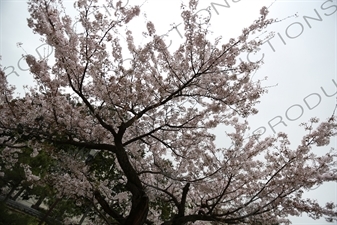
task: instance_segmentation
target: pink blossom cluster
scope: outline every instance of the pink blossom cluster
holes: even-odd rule
[[[114,19],[105,18],[97,10],[92,18],[87,15],[97,6],[98,1],[79,0],[75,5],[79,12],[79,21],[85,32],[78,34],[72,25],[73,21],[64,12],[57,1],[30,0],[28,26],[45,38],[46,43],[55,48],[55,63],[51,65],[46,59],[38,60],[31,55],[25,57],[37,87],[30,87],[23,98],[13,98],[13,87],[9,85],[2,70],[0,85],[0,137],[3,138],[1,156],[9,165],[16,162],[15,153],[21,148],[12,148],[13,144],[21,144],[31,140],[29,146],[33,149],[32,158],[43,152],[48,152],[58,163],[58,168],[41,179],[32,173],[29,165],[23,165],[28,180],[51,185],[57,190],[57,197],[76,199],[78,205],[84,204],[84,199],[90,199],[101,214],[96,219],[111,217],[120,224],[184,224],[188,223],[207,224],[212,220],[218,223],[241,224],[264,222],[289,224],[288,216],[306,213],[313,218],[337,219],[335,204],[319,205],[315,200],[302,198],[303,192],[318,184],[337,180],[334,168],[337,155],[332,151],[323,156],[316,156],[311,148],[327,146],[336,133],[337,126],[335,116],[319,124],[316,118],[304,125],[307,132],[296,148],[292,148],[286,134],[263,138],[255,136],[245,138],[249,132],[246,117],[258,112],[255,106],[266,90],[259,81],[252,81],[252,74],[261,66],[262,62],[239,62],[238,57],[242,52],[258,51],[263,40],[251,40],[251,35],[262,30],[275,20],[267,18],[268,8],[262,8],[258,19],[242,31],[241,35],[224,43],[220,37],[212,42],[209,37],[210,30],[198,25],[196,13],[198,1],[190,0],[188,9],[183,10],[181,15],[184,22],[184,42],[174,51],[169,50],[161,36],[157,35],[154,23],[148,21],[144,27],[148,31],[147,42],[141,46],[135,43],[136,32],[125,29],[125,42],[117,35],[119,27],[124,26],[139,15],[140,7],[121,7],[121,1],[117,5]],[[108,169],[102,172],[80,157],[71,153],[71,148],[95,150],[106,154],[104,158],[96,159],[108,163]],[[215,136],[211,131],[221,123],[234,130],[226,134],[234,144],[230,147],[218,148],[215,144]],[[123,67],[124,49],[131,53],[130,68]],[[113,178],[105,178],[112,173],[117,173]],[[64,223],[74,223],[69,218]]]

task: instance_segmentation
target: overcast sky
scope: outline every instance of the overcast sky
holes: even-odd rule
[[[263,57],[265,63],[259,71],[254,75],[254,79],[263,79],[266,75],[269,79],[264,82],[264,86],[270,86],[269,93],[261,98],[261,102],[258,107],[259,113],[250,119],[251,132],[258,130],[267,135],[272,135],[281,131],[288,133],[293,142],[293,146],[297,146],[305,131],[297,125],[315,116],[323,120],[332,115],[336,103],[337,81],[337,0],[309,0],[305,1],[265,0],[238,0],[234,1],[216,0],[208,1],[199,0],[200,15],[210,16],[211,29],[214,33],[214,37],[222,35],[224,41],[239,35],[243,27],[249,26],[253,20],[259,16],[259,10],[263,5],[270,6],[270,16],[282,21],[269,27],[268,31],[274,31],[276,36],[264,44],[259,54],[251,56],[250,60],[254,61]],[[22,85],[32,85],[32,79],[27,71],[27,66],[21,58],[25,51],[37,57],[43,57],[52,53],[52,49],[38,40],[39,36],[34,34],[27,26],[26,18],[28,18],[27,5],[25,0],[0,0],[0,55],[2,55],[2,64],[11,83],[17,85],[18,91],[22,93]],[[141,8],[142,13],[146,13],[147,19],[153,21],[159,34],[164,34],[171,30],[166,38],[168,44],[172,40],[172,47],[180,44],[183,33],[180,15],[180,0],[123,0],[125,4],[144,3]],[[306,195],[317,199],[320,204],[329,201],[337,202],[337,183],[330,183],[319,187]],[[300,218],[292,218],[293,224],[315,224],[319,225],[328,224],[323,220],[315,221],[304,216]],[[140,27],[144,27],[144,21],[140,20],[129,25],[135,35],[139,33],[135,40],[141,42],[142,38]],[[229,146],[224,134],[225,128],[220,126],[215,132],[218,136],[217,142],[218,146]],[[314,149],[315,153],[322,154],[332,147],[336,147],[336,139],[333,139],[329,147]],[[71,8],[74,1],[65,1],[65,6],[70,13],[74,12]],[[113,14],[102,7],[101,11],[108,15]],[[17,47],[18,42],[23,43],[22,49]],[[172,29],[174,23],[178,28]]]

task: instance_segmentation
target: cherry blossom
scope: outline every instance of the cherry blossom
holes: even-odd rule
[[[140,15],[140,6],[122,6],[121,2],[116,3],[114,19],[104,17],[99,11],[95,11],[99,1],[79,0],[73,5],[79,12],[79,23],[85,32],[77,33],[73,27],[74,21],[67,15],[60,1],[50,0],[30,0],[28,26],[54,48],[55,63],[51,64],[47,59],[38,60],[33,55],[24,55],[36,85],[28,88],[24,97],[18,98],[13,95],[14,87],[9,84],[2,69],[0,73],[0,132],[1,158],[9,169],[15,163],[21,148],[28,147],[32,149],[31,157],[35,157],[42,152],[46,152],[58,163],[45,175],[33,174],[30,165],[23,165],[27,181],[43,187],[48,185],[56,189],[56,199],[68,198],[75,200],[78,207],[89,200],[98,213],[95,224],[113,221],[119,224],[207,224],[211,222],[232,224],[291,223],[286,216],[304,213],[315,219],[323,217],[336,221],[337,215],[335,203],[320,205],[314,200],[302,198],[303,192],[318,184],[337,180],[335,165],[336,154],[333,150],[324,156],[317,156],[311,151],[313,147],[327,146],[336,133],[336,121],[334,116],[320,123],[315,118],[303,125],[306,133],[296,148],[292,148],[286,134],[282,133],[272,137],[247,136],[249,128],[246,118],[250,115],[258,113],[256,106],[261,96],[267,92],[260,81],[252,80],[252,74],[262,65],[262,61],[254,63],[237,60],[241,53],[258,51],[263,41],[255,39],[252,35],[263,30],[275,20],[267,19],[268,8],[262,8],[257,20],[242,30],[242,34],[223,43],[221,37],[214,40],[209,39],[210,30],[197,23],[198,1],[190,0],[188,6],[182,8],[181,16],[184,22],[184,40],[175,51],[169,50],[162,37],[156,33],[155,23],[147,22],[144,26],[148,33],[147,42],[140,47],[134,40],[135,33],[125,26]],[[228,126],[233,132],[226,132],[233,144],[226,148],[218,148],[211,130],[221,124]],[[125,49],[132,56],[129,69],[122,63],[128,56],[122,55]],[[64,224],[74,224],[73,218],[66,218]],[[117,34],[123,30],[126,42]],[[97,156],[90,155],[88,150],[96,150]],[[89,155],[96,164],[90,164]]]

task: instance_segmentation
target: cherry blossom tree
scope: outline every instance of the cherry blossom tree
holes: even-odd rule
[[[74,29],[74,21],[66,13],[61,1],[51,0],[30,0],[28,26],[36,33],[42,36],[47,44],[55,48],[53,64],[47,59],[38,60],[31,55],[24,55],[37,86],[28,87],[24,97],[20,99],[14,97],[15,87],[10,84],[1,69],[0,98],[0,126],[2,157],[7,157],[9,162],[16,163],[13,157],[22,143],[33,150],[32,157],[46,151],[61,162],[59,170],[48,176],[57,191],[56,199],[64,197],[77,199],[79,205],[90,199],[99,213],[102,221],[131,225],[142,224],[160,224],[164,225],[195,224],[290,224],[286,216],[304,213],[315,219],[324,217],[331,221],[336,220],[337,214],[334,203],[319,205],[315,200],[302,198],[303,191],[323,182],[336,181],[337,177],[334,165],[336,154],[333,150],[326,155],[318,157],[310,150],[315,146],[327,146],[336,133],[336,122],[334,116],[321,123],[315,118],[303,125],[307,132],[296,148],[291,148],[287,135],[281,132],[277,136],[264,138],[252,135],[245,139],[249,131],[246,117],[258,112],[255,106],[261,95],[266,92],[260,81],[252,79],[252,75],[263,63],[239,61],[239,54],[258,51],[264,40],[253,39],[253,34],[264,29],[275,20],[267,19],[268,9],[263,7],[257,20],[243,30],[241,35],[223,44],[221,37],[211,41],[209,27],[198,23],[197,0],[191,0],[181,7],[184,27],[184,40],[175,51],[169,49],[162,36],[158,35],[153,22],[146,22],[147,42],[140,46],[135,43],[133,33],[126,25],[140,14],[140,6],[106,5],[116,12],[112,21],[97,10],[98,0],[79,0],[73,5],[79,11],[79,23],[83,29],[82,34]],[[227,134],[234,144],[227,148],[217,148],[214,143],[215,137],[211,130],[222,123],[234,130]],[[93,149],[101,159],[93,164],[81,157],[69,157],[69,151],[75,148],[85,152]],[[40,174],[34,174],[27,165],[26,174],[27,179],[38,184]],[[132,57],[129,68],[124,65],[125,58],[124,51],[128,51]],[[121,28],[125,28],[126,42],[120,37]]]

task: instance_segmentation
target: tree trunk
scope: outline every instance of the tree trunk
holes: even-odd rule
[[[148,214],[149,208],[149,200],[147,195],[144,190],[143,186],[139,177],[129,160],[128,156],[122,144],[122,142],[117,139],[116,144],[117,149],[118,149],[116,153],[117,159],[121,167],[127,178],[127,182],[126,187],[132,194],[132,205],[130,213],[128,217],[126,218],[125,225],[141,225],[145,223]],[[120,138],[119,140],[121,140],[121,136]]]
[[[58,198],[51,206],[47,212],[44,216],[40,221],[38,225],[42,225],[46,220],[52,211],[55,207],[61,200],[61,198]]]
[[[149,200],[145,192],[142,192],[142,194],[139,199],[132,203],[132,208],[130,213],[125,223],[125,225],[141,225],[145,223],[147,216],[149,208]]]

